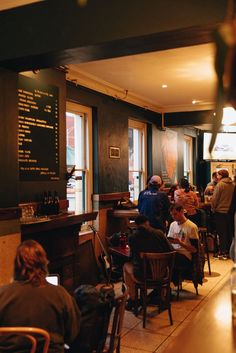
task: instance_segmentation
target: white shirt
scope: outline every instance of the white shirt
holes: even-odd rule
[[[179,224],[175,221],[171,223],[167,237],[178,238],[187,245],[191,245],[190,239],[199,239],[198,232],[198,227],[192,222],[188,219],[184,222],[185,223]],[[172,244],[175,250],[185,256],[190,260],[192,260],[192,255],[190,251],[183,247],[179,244]]]

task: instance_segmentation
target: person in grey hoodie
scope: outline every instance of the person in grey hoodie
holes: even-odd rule
[[[214,190],[211,202],[211,206],[215,217],[216,231],[219,236],[219,258],[227,259],[228,257],[233,234],[232,233],[233,226],[232,222],[232,218],[230,212],[234,191],[235,186],[226,169],[220,169],[217,173],[218,182]]]

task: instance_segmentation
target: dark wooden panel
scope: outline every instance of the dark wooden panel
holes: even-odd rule
[[[0,208],[0,219],[1,221],[6,220],[15,219],[19,219],[21,216],[21,209],[20,207],[17,207],[13,208]]]
[[[128,192],[119,192],[117,193],[98,194],[94,194],[93,196],[93,200],[96,201],[102,202],[103,201],[118,201],[123,197],[130,197],[130,193]]]
[[[1,208],[18,206],[18,168],[17,145],[18,123],[17,93],[17,82],[18,74],[1,69],[0,70],[0,146],[0,166],[1,170],[0,175],[0,206]]]
[[[148,0],[148,6],[146,0],[121,0],[117,1],[103,0],[89,0],[86,7],[79,7],[76,0],[61,1],[57,0],[49,0],[6,11],[0,12],[0,39],[1,43],[0,66],[15,68],[22,71],[29,69],[47,67],[74,62],[80,62],[163,49],[209,42],[211,38],[210,34],[215,25],[224,20],[227,0],[190,1],[186,0],[177,1],[169,0],[164,1]]]
[[[26,224],[22,224],[21,228],[22,240],[33,239],[39,242],[43,246],[47,253],[49,261],[49,269],[51,273],[57,273],[60,275],[61,283],[66,289],[72,293],[79,283],[79,273],[77,272],[79,261],[78,251],[79,247],[79,233],[82,223],[91,220],[95,220],[98,212],[90,212],[92,213],[61,215],[51,217],[50,221],[44,223]]]

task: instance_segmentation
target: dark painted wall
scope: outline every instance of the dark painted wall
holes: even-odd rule
[[[160,130],[161,120],[160,114],[151,112],[127,103],[99,93],[86,88],[69,83],[67,83],[67,99],[93,108],[94,162],[94,193],[104,193],[128,191],[128,119],[131,118],[147,122],[147,148],[148,146],[147,174],[161,174],[161,163],[160,159],[161,155],[160,139],[160,135],[166,132]],[[177,147],[178,151],[177,172],[177,179],[183,176],[183,140],[184,134],[192,136],[196,142],[196,132],[194,128],[183,127],[169,128],[177,132]],[[121,154],[121,159],[109,159],[109,146],[115,146],[120,148]],[[194,149],[194,161],[196,161],[195,148]]]
[[[18,167],[17,144],[18,109],[17,103],[18,101],[17,94],[18,76],[16,73],[0,70],[0,170],[0,208],[9,207],[13,207],[18,205]]]
[[[98,193],[123,192],[128,191],[128,119],[131,118],[144,121],[151,121],[160,124],[160,115],[110,97],[93,91],[80,86],[76,86],[68,82],[67,87],[67,99],[93,108],[93,133],[95,138],[94,151],[94,193]],[[109,158],[109,146],[120,147],[120,159],[113,159]],[[149,169],[151,164],[149,162]]]

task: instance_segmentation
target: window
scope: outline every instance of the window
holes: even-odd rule
[[[184,177],[188,179],[188,180],[192,185],[193,181],[193,170],[192,151],[192,137],[185,135],[184,138]]]
[[[66,122],[66,148],[67,170],[69,173],[74,170],[72,177],[68,180],[67,187],[67,198],[69,201],[69,210],[79,212],[90,211],[91,207],[92,181],[92,165],[91,167],[92,159],[92,113],[90,108],[69,102],[67,103]]]
[[[144,188],[146,177],[146,124],[133,120],[129,120],[129,188],[130,196],[131,200],[137,200],[140,191]]]

